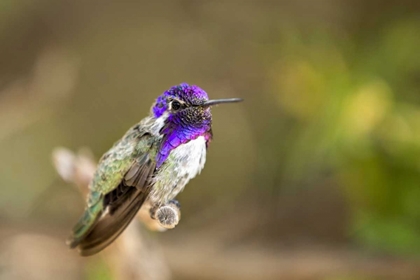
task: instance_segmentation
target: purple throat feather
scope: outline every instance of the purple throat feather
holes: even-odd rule
[[[157,159],[157,168],[159,168],[167,158],[172,150],[176,149],[177,147],[190,141],[196,139],[200,136],[204,136],[207,147],[212,138],[211,124],[212,118],[209,106],[208,108],[204,108],[202,115],[198,116],[194,113],[195,108],[187,109],[177,114],[169,115],[166,120],[165,124],[160,131],[164,136]],[[155,117],[158,118],[168,109],[168,103],[174,98],[178,99],[182,98],[191,105],[199,106],[209,99],[206,92],[197,86],[193,85],[191,86],[183,82],[182,84],[175,86],[164,92],[161,96],[157,98],[153,111]]]

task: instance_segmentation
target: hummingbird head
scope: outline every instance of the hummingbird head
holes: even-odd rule
[[[204,136],[207,144],[211,140],[212,136],[211,126],[212,118],[210,107],[217,104],[226,103],[239,102],[243,99],[235,98],[229,99],[209,100],[206,92],[198,86],[184,83],[172,87],[159,96],[152,108],[152,114],[156,119],[163,118],[164,124],[160,132],[164,137],[160,152],[161,156],[158,161],[165,161],[171,150],[200,136]]]

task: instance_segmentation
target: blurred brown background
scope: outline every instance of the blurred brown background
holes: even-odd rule
[[[64,240],[83,209],[84,201],[78,191],[60,179],[51,162],[51,152],[59,145],[75,150],[86,146],[97,159],[132,125],[145,116],[156,97],[171,86],[183,82],[200,85],[212,98],[243,97],[246,103],[213,108],[214,138],[209,150],[206,167],[178,198],[182,205],[182,221],[175,229],[164,233],[143,232],[152,243],[159,247],[172,279],[420,279],[420,2],[403,0],[365,1],[348,0],[250,1],[103,1],[1,0],[0,6],[0,279],[114,279],[113,269],[103,257],[82,258],[65,247]]]

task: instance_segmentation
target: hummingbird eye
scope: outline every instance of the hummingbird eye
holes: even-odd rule
[[[171,106],[170,106],[173,111],[177,111],[177,110],[181,109],[182,105],[179,101],[175,100],[174,100],[171,102]]]

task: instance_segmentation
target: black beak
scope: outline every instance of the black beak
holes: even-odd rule
[[[206,108],[207,108],[211,106],[226,103],[234,103],[241,102],[244,100],[241,98],[232,98],[228,99],[225,99],[209,100],[199,106]]]

